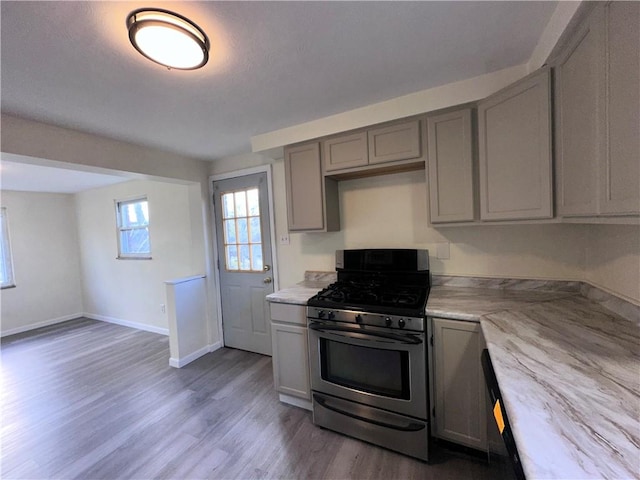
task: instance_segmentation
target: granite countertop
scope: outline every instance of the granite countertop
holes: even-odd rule
[[[434,278],[427,305],[427,315],[479,322],[491,357],[526,476],[530,479],[587,479],[598,478],[617,479],[640,478],[640,308],[576,282],[548,282],[484,279]],[[268,301],[302,304],[332,280],[305,275],[305,281],[294,287],[269,295]],[[615,306],[620,316],[602,305]]]

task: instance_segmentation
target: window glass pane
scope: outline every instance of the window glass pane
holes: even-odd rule
[[[252,270],[263,271],[262,245],[251,245],[251,249],[252,257],[251,255]]]
[[[230,218],[234,217],[234,196],[232,193],[222,194],[223,212],[223,218]]]
[[[249,219],[250,225],[250,243],[261,243],[261,238],[260,219],[259,217],[252,217]]]
[[[251,270],[250,254],[249,245],[239,245],[239,249],[240,267],[241,270]]]
[[[247,191],[247,195],[248,213],[249,216],[256,216],[260,214],[259,205],[259,193],[258,189],[252,189]]]
[[[148,224],[148,204],[146,200],[128,203],[122,203],[120,211],[121,223],[120,227],[124,228],[140,226],[144,226]]]
[[[225,242],[227,244],[236,243],[236,229],[235,220],[231,219],[229,220],[224,220]]]
[[[226,247],[226,264],[228,270],[238,270],[239,266],[238,261],[238,255],[237,248],[234,244]]]
[[[237,219],[237,234],[238,238],[237,243],[244,244],[249,243],[247,218]]]
[[[150,248],[148,228],[139,228],[141,229],[123,230],[120,233],[121,254],[150,254]]]
[[[240,191],[235,193],[236,210],[235,215],[237,217],[247,217],[246,200],[246,196],[244,191]]]

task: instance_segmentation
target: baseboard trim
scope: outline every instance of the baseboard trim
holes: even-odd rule
[[[309,400],[299,398],[286,394],[279,393],[279,400],[284,403],[298,407],[307,410],[312,411],[313,409],[312,402]]]
[[[19,327],[4,331],[0,331],[0,337],[3,337],[25,332],[67,321],[82,317],[86,315],[81,312],[73,314],[55,318],[20,327]]]
[[[85,313],[80,316],[92,319],[106,322],[136,329],[146,331],[163,335],[168,336],[169,334],[169,329],[150,325],[142,323],[125,320],[107,316],[96,314],[89,313]]]
[[[219,341],[212,344],[204,347],[195,351],[190,354],[180,358],[176,358],[172,357],[169,360],[169,366],[176,368],[181,368],[206,354],[217,350],[222,348],[222,342]]]

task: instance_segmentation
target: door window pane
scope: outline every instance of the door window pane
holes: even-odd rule
[[[237,224],[238,234],[237,243],[244,244],[248,244],[249,242],[248,233],[247,218],[237,218]]]
[[[223,214],[223,218],[233,218],[235,210],[234,205],[234,194],[222,194]]]
[[[258,189],[252,189],[247,191],[247,202],[250,216],[257,216],[260,214],[259,209],[259,193]]]
[[[223,221],[226,267],[227,271],[242,272],[262,272],[264,267],[259,195],[259,189],[254,187],[249,189],[223,193],[221,199]]]

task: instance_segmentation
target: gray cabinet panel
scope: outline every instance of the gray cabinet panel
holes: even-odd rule
[[[563,216],[590,214],[598,214],[598,188],[597,167],[599,160],[605,153],[603,148],[604,100],[603,91],[604,79],[604,34],[601,10],[599,15],[592,16],[576,33],[572,41],[558,60],[555,71],[556,157],[557,189],[557,201],[558,213]]]
[[[457,443],[479,449],[485,450],[487,445],[487,427],[486,390],[480,359],[484,344],[479,323],[432,318],[434,339],[433,366],[435,397],[435,417],[433,435]]]
[[[335,181],[322,177],[319,141],[307,144],[284,148],[285,181],[287,200],[288,231],[332,231],[339,230],[339,212],[337,198],[338,192],[334,185]]]
[[[368,164],[367,135],[365,131],[360,133],[345,135],[328,139],[323,142],[323,148],[324,166],[325,172],[329,172],[342,169],[367,165]]]
[[[640,2],[611,2],[606,6],[607,56],[606,66],[607,72],[607,152],[601,165],[600,209],[603,214],[619,214],[640,213]]]
[[[308,358],[308,333],[306,325],[305,306],[271,303],[272,358],[275,388],[278,392],[307,400],[311,398]],[[281,319],[291,322],[283,323]],[[299,324],[302,320],[304,325]]]
[[[480,216],[482,220],[511,220],[549,218],[553,217],[552,200],[552,186],[550,115],[550,73],[548,67],[543,69],[485,99],[478,104],[480,192]]]
[[[431,223],[441,223],[467,221],[474,221],[474,176],[472,122],[472,110],[468,108],[463,110],[427,117],[426,121],[428,150],[428,180],[430,204],[430,217]]]
[[[373,164],[417,158],[421,156],[420,139],[419,120],[413,121],[370,130],[367,132],[368,136],[368,163]]]

